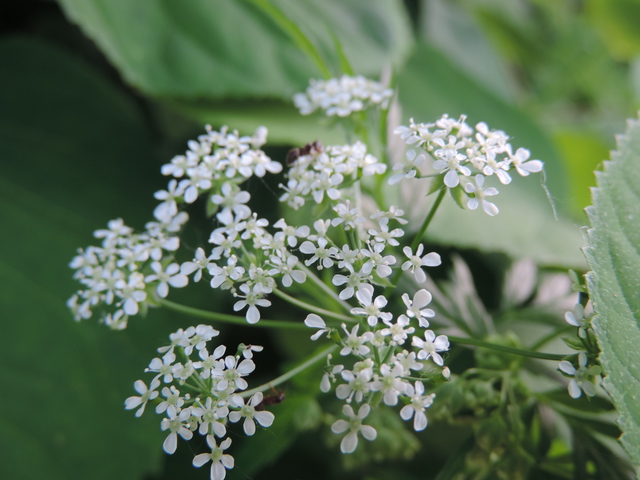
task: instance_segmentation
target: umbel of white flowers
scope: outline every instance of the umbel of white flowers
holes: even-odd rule
[[[308,148],[291,163],[279,201],[296,210],[308,203],[323,205],[328,215],[301,225],[290,225],[284,217],[271,225],[248,206],[252,196],[241,187],[250,177],[282,172],[282,164],[272,160],[260,149],[266,143],[267,129],[261,126],[250,138],[223,127],[219,132],[207,127],[207,133],[188,143],[188,150],[162,167],[162,173],[170,177],[166,190],[155,192],[159,203],[143,232],[136,232],[120,219],[109,221],[108,228],[94,232],[102,244],[81,250],[70,264],[83,287],[67,302],[77,321],[98,314],[102,322],[115,329],[125,328],[130,317],[143,313],[166,298],[171,290],[206,279],[212,288],[226,290],[237,299],[232,309],[243,314],[249,325],[261,321],[261,309],[270,308],[273,294],[308,311],[304,323],[313,330],[312,341],[325,336],[339,347],[340,363],[329,354],[319,388],[327,393],[335,386],[335,396],[345,402],[342,412],[346,418],[334,421],[331,431],[344,435],[340,447],[345,454],[357,449],[359,435],[370,441],[378,436],[374,427],[363,422],[377,404],[399,409],[399,416],[419,432],[427,427],[426,411],[435,399],[415,373],[429,370],[448,375],[443,356],[449,349],[449,339],[429,329],[431,293],[421,286],[427,279],[425,268],[441,265],[440,255],[405,241],[406,220],[402,209],[393,205],[375,212],[364,211],[355,184],[364,177],[386,176],[392,186],[422,177],[419,168],[429,158],[445,189],[463,188],[470,210],[482,205],[485,212],[494,216],[499,209],[486,198],[498,193],[494,187],[485,187],[485,177],[496,176],[502,184],[508,184],[512,167],[522,176],[542,170],[542,162],[529,159],[529,151],[520,148],[514,153],[506,135],[481,123],[472,130],[463,117],[455,121],[445,116],[432,124],[414,124],[395,130],[412,149],[391,171],[360,143]],[[232,442],[226,435],[227,423],[242,421],[246,435],[273,424],[273,414],[260,410],[262,392],[245,399],[246,376],[255,369],[251,356],[262,347],[241,345],[235,354],[225,355],[226,347],[220,344],[210,353],[206,343],[219,334],[213,327],[201,325],[172,333],[171,344],[158,350],[163,355],[152,360],[147,371],[156,374],[148,386],[141,379],[133,384],[139,395],[128,398],[124,405],[141,416],[149,402],[157,403],[156,412],[164,415],[160,428],[168,433],[163,447],[168,454],[176,451],[178,437],[188,440],[196,431],[205,437],[212,452],[195,456],[194,465],[201,466],[211,461],[211,479],[222,479],[235,462],[226,451]],[[313,83],[307,93],[307,113],[317,108],[342,116],[373,106],[385,106],[392,93],[378,84],[345,77],[339,80]],[[207,212],[217,222],[209,238],[210,247],[197,247],[191,260],[179,264],[174,256],[180,247],[180,231],[189,218],[184,208],[203,196],[207,198]],[[317,290],[319,298],[330,294],[345,312],[330,312],[298,300],[284,292],[299,283]],[[406,291],[398,292],[406,309],[402,312],[387,311],[391,299],[384,294],[394,272],[407,273]],[[313,270],[330,270],[325,282]]]

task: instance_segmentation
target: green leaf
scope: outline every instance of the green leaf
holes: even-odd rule
[[[600,36],[611,52],[619,60],[629,60],[640,55],[640,31],[637,26],[640,21],[640,3],[635,0],[589,0],[587,3],[589,18],[598,31]]]
[[[581,241],[580,231],[574,223],[564,219],[556,220],[541,183],[541,174],[533,174],[523,179],[513,171],[513,181],[508,185],[502,185],[493,178],[486,179],[488,185],[497,187],[501,195],[491,198],[501,211],[499,215],[491,218],[480,209],[476,211],[461,210],[451,201],[444,201],[427,233],[431,240],[460,247],[479,248],[488,251],[502,251],[516,257],[528,257],[546,265],[584,266],[584,260],[579,252]],[[568,203],[568,187],[564,167],[552,143],[540,128],[524,114],[475,82],[456,67],[442,54],[427,45],[421,45],[398,78],[399,97],[403,108],[402,123],[406,124],[411,116],[418,122],[432,122],[445,113],[455,118],[467,113],[470,126],[485,120],[490,128],[503,130],[512,137],[515,148],[524,147],[532,151],[532,157],[544,161],[549,190],[561,207]],[[413,205],[409,211],[413,221],[421,222],[428,207],[422,199],[424,193],[417,185],[415,190],[406,188],[404,205]]]
[[[592,132],[562,131],[555,134],[554,139],[566,162],[567,169],[570,173],[568,179],[570,186],[571,197],[570,201],[575,209],[582,209],[591,204],[589,187],[593,184],[595,179],[593,172],[609,155],[609,148]]]
[[[507,63],[497,53],[494,49],[478,23],[465,9],[460,3],[443,0],[422,0],[422,14],[419,20],[421,28],[421,37],[447,55],[457,66],[497,96],[508,99],[516,96],[516,84],[509,74]]]
[[[236,97],[289,99],[292,94],[305,88],[310,78],[319,76],[320,72],[290,36],[291,29],[283,30],[282,25],[296,24],[332,64],[338,64],[329,30],[335,31],[357,73],[378,76],[384,64],[401,64],[411,45],[411,32],[402,3],[398,0],[371,2],[364,0],[329,0],[318,2],[311,0],[272,0],[272,4],[287,15],[285,19],[277,23],[262,10],[248,1],[228,0],[191,0],[187,2],[176,2],[172,0],[147,0],[143,2],[132,2],[128,0],[59,0],[67,15],[82,27],[86,34],[94,40],[130,84],[153,96],[190,99]]]
[[[299,432],[306,430],[317,428],[321,421],[322,415],[321,407],[312,395],[287,392],[285,399],[281,404],[271,406],[267,409],[275,414],[275,422],[267,429],[260,428],[255,435],[236,444],[232,453],[237,465],[241,466],[244,475],[252,475],[272,463],[294,443]]]
[[[0,380],[5,394],[0,395],[0,409],[7,414],[0,419],[0,478],[68,480],[82,479],[135,480],[159,468],[163,436],[153,415],[137,419],[123,408],[124,399],[135,394],[132,385],[142,374],[163,336],[176,329],[153,312],[147,319],[132,319],[130,330],[115,333],[91,320],[77,325],[64,303],[78,287],[67,265],[78,248],[92,242],[91,230],[104,227],[106,221],[126,211],[126,221],[140,229],[153,208],[153,186],[139,187],[157,180],[147,173],[157,166],[142,116],[133,103],[83,64],[61,50],[33,40],[16,38],[0,41],[0,85],[0,156],[3,165],[0,174],[0,274],[3,333],[0,337]],[[149,324],[152,320],[160,334],[149,334]]]
[[[340,144],[345,142],[344,135],[340,129],[321,124],[317,116],[302,116],[291,102],[286,102],[275,100],[262,100],[240,101],[229,100],[217,102],[170,102],[169,105],[183,114],[202,124],[221,125],[227,125],[243,133],[250,134],[259,126],[267,126],[269,131],[268,140],[269,144],[292,145],[302,146],[319,139],[324,145]]]
[[[592,323],[601,351],[600,362],[606,376],[603,383],[620,415],[618,422],[623,432],[621,440],[636,467],[640,466],[640,364],[637,360],[638,345],[640,341],[640,233],[637,226],[640,215],[640,171],[637,166],[640,161],[640,123],[636,120],[629,120],[626,133],[617,138],[617,151],[612,153],[612,160],[604,163],[604,171],[596,172],[598,187],[593,189],[593,206],[586,208],[592,227],[587,231],[585,253],[589,267],[592,271],[587,275],[587,285],[596,315]]]

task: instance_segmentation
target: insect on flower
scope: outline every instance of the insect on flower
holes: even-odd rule
[[[295,148],[289,151],[287,155],[286,161],[288,166],[293,165],[297,161],[299,157],[308,155],[312,153],[316,155],[320,153],[325,149],[320,141],[315,141],[311,143],[307,143],[304,147],[299,148]]]
[[[272,387],[273,394],[263,396],[262,400],[259,404],[255,406],[255,411],[262,411],[265,407],[278,404],[284,401],[285,397],[285,391],[279,391]]]

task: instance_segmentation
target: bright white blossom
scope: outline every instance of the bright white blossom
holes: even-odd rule
[[[350,405],[343,405],[343,414],[348,417],[348,421],[340,419],[335,422],[331,428],[333,433],[340,434],[348,431],[347,435],[342,439],[340,446],[342,453],[352,453],[357,448],[358,442],[358,432],[367,440],[374,440],[377,436],[377,431],[371,426],[362,424],[363,420],[369,413],[371,408],[367,403],[360,406],[357,416]]]

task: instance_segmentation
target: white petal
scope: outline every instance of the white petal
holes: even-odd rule
[[[374,440],[377,436],[377,432],[374,427],[368,425],[365,425],[361,426],[361,432],[363,437],[368,440]]]
[[[250,418],[246,418],[244,422],[243,427],[245,434],[249,435],[250,436],[254,435],[256,431],[256,427],[254,421]]]
[[[352,453],[357,448],[358,440],[357,433],[352,431],[345,436],[341,442],[340,447],[342,453]]]
[[[568,391],[571,397],[575,399],[579,398],[580,397],[582,392],[575,379],[572,379],[569,383],[568,387]]]
[[[413,426],[415,431],[421,431],[425,429],[427,425],[427,418],[424,412],[419,412],[417,411],[415,415],[414,422]]]
[[[198,467],[198,468],[207,463],[207,462],[211,460],[210,454],[204,453],[195,456],[192,462],[193,466]]]
[[[177,434],[173,431],[165,440],[163,443],[163,448],[167,454],[174,454],[177,448]]]
[[[260,412],[256,412],[254,416],[254,417],[259,424],[264,427],[268,427],[272,425],[274,421],[275,417],[276,416],[272,413],[268,411],[262,411]]]
[[[331,429],[333,433],[339,434],[344,432],[349,429],[349,423],[343,419],[339,419],[332,425]]]

